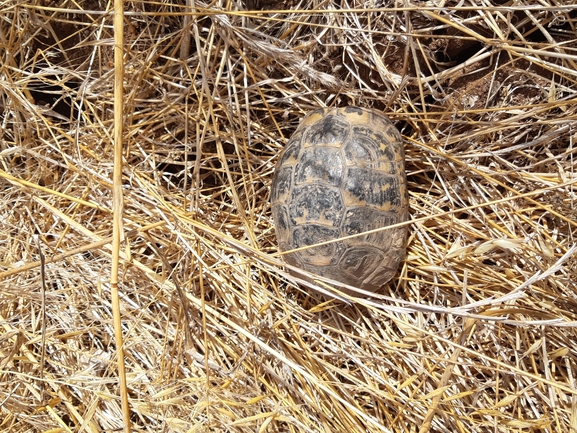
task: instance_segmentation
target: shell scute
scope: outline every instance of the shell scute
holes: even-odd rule
[[[317,246],[296,252],[302,262],[309,265],[318,266],[328,266],[337,264],[344,248],[342,242],[333,242],[326,244]],[[301,226],[296,228],[293,233],[293,243],[296,248],[318,244],[338,238],[339,234],[339,229],[325,226],[312,224],[311,225]]]
[[[340,120],[337,116],[331,115],[327,115],[321,119],[318,123],[311,125],[309,130],[304,134],[303,143],[305,147],[329,145],[333,144],[339,147],[344,140],[350,129],[348,124]]]
[[[284,166],[275,172],[275,180],[276,188],[271,190],[271,199],[272,203],[279,203],[286,202],[290,196],[292,188],[293,167],[289,166]]]
[[[344,275],[345,275],[352,281],[358,280],[359,278],[366,279],[372,273],[374,268],[378,267],[380,263],[384,260],[384,254],[380,249],[369,246],[359,246],[349,248],[345,251],[339,263],[339,267]]]
[[[398,217],[394,214],[381,211],[367,207],[356,207],[347,209],[345,217],[345,222],[342,227],[344,236],[358,235],[367,232],[372,232],[365,235],[352,237],[348,243],[352,245],[378,245],[380,250],[387,252],[393,243],[393,237],[390,229],[374,231],[374,230],[389,226],[398,222]]]
[[[303,224],[319,222],[325,225],[336,227],[340,226],[345,209],[340,190],[337,188],[330,188],[326,186],[317,184],[308,184],[306,185],[294,187],[292,193],[292,198],[289,205],[289,212],[292,224]]]
[[[380,171],[356,167],[351,167],[347,169],[347,175],[342,189],[347,192],[347,197],[356,197],[358,201],[367,205],[372,205],[380,208],[384,207],[389,208],[401,206],[400,190],[399,181],[396,176]]]
[[[295,175],[295,184],[311,183],[317,181],[323,181],[331,185],[338,187],[342,179],[344,167],[343,160],[340,149],[331,147],[322,147],[312,147],[305,149],[299,163],[296,168]],[[331,161],[331,164],[327,164],[327,161]]]

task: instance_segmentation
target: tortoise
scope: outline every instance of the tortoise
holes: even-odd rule
[[[321,109],[309,113],[303,120],[281,153],[274,174],[271,189],[272,216],[274,221],[279,248],[289,264],[317,275],[374,293],[393,278],[400,262],[405,257],[407,225],[338,240],[337,239],[370,231],[406,221],[409,216],[403,145],[401,135],[388,118],[377,111],[350,106],[342,108]],[[292,252],[289,251],[327,241],[333,242]],[[350,290],[340,289],[354,295]]]

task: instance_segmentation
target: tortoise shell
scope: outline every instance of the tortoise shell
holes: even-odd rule
[[[401,135],[387,117],[375,111],[353,107],[316,110],[305,117],[281,153],[273,178],[271,193],[272,213],[280,250],[284,252],[385,227],[408,220],[408,200],[404,162],[404,151]],[[399,263],[405,255],[407,228],[406,226],[383,230],[289,253],[283,256],[288,263],[315,274],[372,292],[376,291],[395,275]]]

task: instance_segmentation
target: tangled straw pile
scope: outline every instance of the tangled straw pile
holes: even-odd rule
[[[577,432],[577,301],[575,140],[577,131],[577,6],[566,2],[402,1],[197,1],[125,2],[123,231],[120,289],[128,388],[119,388],[110,298],[113,144],[113,30],[108,1],[4,0],[0,5],[0,426],[2,432],[62,431],[91,432],[115,431],[123,426],[120,395],[128,395],[134,432]],[[377,298],[345,302],[323,299],[288,275],[277,252],[267,195],[277,156],[305,112],[322,106],[351,104],[382,110],[393,120],[405,138],[412,219],[407,257],[397,277]]]

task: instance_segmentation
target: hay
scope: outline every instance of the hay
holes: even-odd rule
[[[202,432],[577,432],[576,348],[577,300],[575,135],[577,131],[577,7],[547,0],[538,3],[329,1],[180,2],[126,2],[125,9],[123,224],[125,239],[120,251],[120,298],[128,388],[119,387],[111,304],[114,53],[111,5],[102,1],[4,0],[0,6],[0,327],[0,430],[7,432],[58,431],[109,432],[123,428],[121,395],[129,398],[133,431]],[[305,112],[323,106],[352,104],[384,110],[405,137],[412,220],[407,258],[395,280],[371,300],[328,301],[291,278],[278,255],[267,195],[277,155]]]

